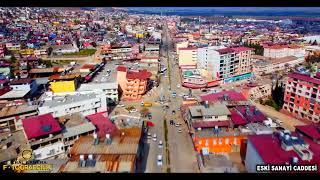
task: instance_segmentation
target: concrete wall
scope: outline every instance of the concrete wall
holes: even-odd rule
[[[33,150],[34,156],[35,154],[35,159],[39,160],[46,159],[50,157],[52,157],[56,155],[64,153],[64,146],[63,142],[59,142],[52,144]],[[39,155],[41,156],[38,156]]]
[[[256,165],[260,165],[264,164],[263,160],[262,159],[250,141],[251,140],[248,140],[247,147],[245,162],[245,166],[247,171],[250,173],[256,173]]]

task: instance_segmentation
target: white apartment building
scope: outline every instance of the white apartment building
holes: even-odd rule
[[[209,74],[210,78],[217,80],[222,80],[225,82],[229,82],[243,79],[248,78],[251,71],[251,59],[252,49],[244,47],[226,48],[223,46],[209,46],[211,47],[198,48],[198,55],[197,68],[207,71],[207,74]]]
[[[83,93],[77,92],[73,94],[67,93],[69,94],[64,94],[54,95],[47,93],[43,96],[38,108],[39,114],[43,114],[52,113],[54,117],[59,117],[79,112],[84,116],[96,113],[101,112],[107,111],[107,98],[104,93],[86,92]]]
[[[290,56],[300,57],[304,57],[305,53],[305,51],[302,47],[298,46],[279,45],[278,45],[273,45],[275,46],[269,46],[264,48],[264,52],[263,56],[267,57],[276,58],[280,58]]]

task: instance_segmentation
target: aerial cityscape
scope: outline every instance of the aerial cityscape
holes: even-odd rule
[[[94,8],[0,7],[0,170],[9,173],[284,173],[320,173],[320,8],[260,8],[256,7],[194,8],[162,7],[144,8],[116,7]]]

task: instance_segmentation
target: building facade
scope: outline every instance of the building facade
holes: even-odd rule
[[[293,73],[288,75],[288,80],[287,80],[285,89],[283,111],[290,114],[299,119],[303,119],[315,122],[319,122],[320,118],[320,73],[313,77],[312,76],[298,73]]]
[[[124,100],[137,100],[141,99],[143,94],[145,94],[149,80],[152,74],[148,71],[144,69],[145,70],[127,70],[127,68],[123,66],[119,66],[117,69],[117,82],[118,82],[122,92],[122,97],[120,97]]]

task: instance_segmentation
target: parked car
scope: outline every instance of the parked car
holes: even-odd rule
[[[151,139],[151,133],[147,133],[147,139]]]
[[[176,92],[172,92],[172,97],[175,98],[177,96]]]
[[[175,110],[172,110],[172,111],[173,116],[176,112]]]
[[[181,124],[182,123],[177,123],[176,122],[175,127],[179,127]]]
[[[179,84],[178,83],[177,88],[180,88],[182,86]]]
[[[157,135],[155,134],[153,134],[153,141],[156,141],[157,139]]]
[[[163,142],[160,140],[158,144],[158,147],[161,148],[163,147]]]
[[[163,162],[162,159],[162,155],[158,155],[157,158],[157,166],[162,166]]]
[[[178,133],[182,133],[182,129],[180,127],[178,130]]]
[[[174,125],[174,123],[175,125],[174,120],[170,120],[170,125]]]

